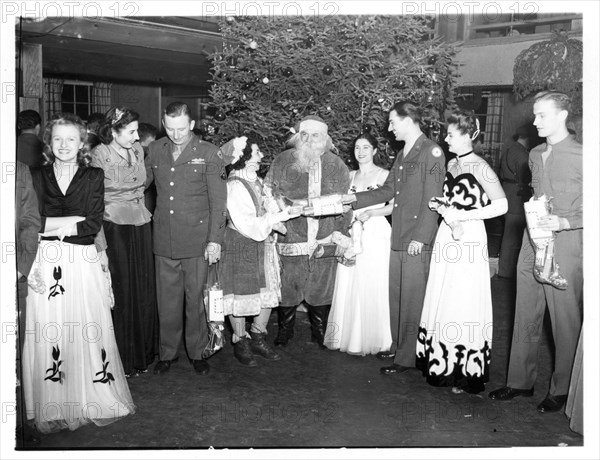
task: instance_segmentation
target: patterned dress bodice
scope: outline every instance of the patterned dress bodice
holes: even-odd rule
[[[447,171],[445,181],[443,187],[443,194],[450,204],[454,205],[458,209],[469,210],[482,208],[490,203],[488,196],[473,174],[469,173],[463,173],[453,177],[451,173]]]

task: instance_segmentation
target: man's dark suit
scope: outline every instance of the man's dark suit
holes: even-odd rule
[[[43,151],[44,145],[42,141],[35,134],[29,133],[22,133],[17,139],[17,161],[19,161],[30,167],[38,167],[42,165],[44,161]]]
[[[17,288],[18,294],[19,342],[21,350],[23,345],[25,336],[26,300],[28,288],[27,279],[36,256],[38,245],[38,233],[41,229],[41,221],[37,196],[33,186],[31,174],[27,165],[17,161],[15,196],[16,247],[17,270],[22,276],[18,281]]]

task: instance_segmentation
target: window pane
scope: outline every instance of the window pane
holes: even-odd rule
[[[75,111],[76,109],[76,115],[83,119],[87,119],[89,116],[89,106],[86,104],[76,104]]]
[[[63,86],[62,95],[62,99],[64,100],[71,101],[72,103],[74,92],[74,86],[69,84],[64,84]]]
[[[74,104],[69,102],[62,102],[62,112],[73,113],[74,111]]]
[[[89,89],[90,87],[86,85],[76,85],[75,88],[75,94],[77,103],[82,102],[88,102],[89,100]]]

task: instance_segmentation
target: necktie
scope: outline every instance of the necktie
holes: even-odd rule
[[[181,153],[181,148],[178,144],[177,146],[176,144],[175,149],[173,152],[173,160],[176,161],[180,155]]]

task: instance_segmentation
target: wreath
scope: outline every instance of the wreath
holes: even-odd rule
[[[520,53],[515,60],[513,71],[514,78],[513,83],[513,90],[519,98],[525,98],[532,93],[545,90],[553,90],[563,92],[571,96],[574,112],[581,113],[581,82],[583,74],[583,41],[568,38],[567,31],[555,31],[553,37],[549,40],[535,44]]]

